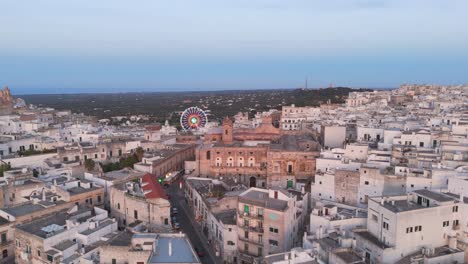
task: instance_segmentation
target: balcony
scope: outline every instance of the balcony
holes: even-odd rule
[[[238,211],[238,214],[240,218],[245,218],[254,219],[263,220],[263,215],[254,214],[250,212]]]
[[[460,230],[460,225],[458,224],[454,224],[456,225],[452,225],[452,230],[456,230],[454,231]]]
[[[263,247],[263,242],[258,241],[258,238],[254,239],[255,238],[245,238],[244,236],[240,235],[239,234],[238,239],[241,241],[252,244],[256,244],[255,245]]]
[[[263,227],[254,226],[256,227],[245,225],[239,225],[237,226],[247,231],[252,232],[260,233],[264,233],[264,231]]]
[[[0,242],[0,249],[5,249],[3,248],[7,247],[13,243],[13,240],[8,240]]]

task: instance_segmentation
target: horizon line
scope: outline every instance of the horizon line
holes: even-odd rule
[[[180,90],[174,89],[170,90],[150,91],[152,90],[129,91],[113,91],[91,92],[56,92],[34,93],[12,93],[13,96],[20,96],[43,95],[70,95],[103,94],[124,94],[147,93],[180,93],[187,92],[194,93],[217,92],[231,92],[264,91],[269,91],[300,90],[318,90],[325,89],[348,88],[357,90],[361,89],[382,90],[389,90],[396,89],[396,87],[360,87],[338,86],[333,87],[310,87],[306,88],[302,87],[294,88],[259,88],[251,89],[247,88],[241,89],[206,90]]]

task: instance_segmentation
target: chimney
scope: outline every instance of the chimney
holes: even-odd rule
[[[45,201],[46,199],[46,194],[44,189],[42,189],[42,201]]]
[[[395,200],[392,200],[391,203],[394,207],[395,204]]]
[[[169,249],[168,255],[171,256],[172,256],[172,240],[173,239],[169,240],[168,251]]]
[[[383,207],[384,204],[384,197],[382,197],[380,203]]]
[[[460,195],[459,199],[462,204],[464,200],[464,198],[462,191],[461,193],[460,191]]]
[[[57,180],[55,178],[53,181],[53,185],[56,186],[57,186]]]

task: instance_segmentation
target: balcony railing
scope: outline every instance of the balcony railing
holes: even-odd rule
[[[3,248],[8,246],[12,244],[13,242],[13,240],[7,240],[5,241],[1,241],[0,244],[0,248]]]
[[[256,227],[245,225],[241,224],[243,225],[239,225],[239,227],[245,230],[252,232],[260,233],[264,233],[264,231],[263,227],[255,226]]]
[[[240,235],[239,234],[238,239],[244,242],[251,243],[251,244],[255,244],[255,245],[263,247],[263,242],[259,241],[257,237],[257,239],[253,238],[245,238],[244,236]]]
[[[238,213],[241,219],[242,218],[247,218],[254,219],[263,220],[263,217],[265,216],[256,214],[250,212],[238,211]]]

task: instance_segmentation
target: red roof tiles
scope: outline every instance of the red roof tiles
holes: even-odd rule
[[[160,183],[159,183],[157,178],[156,175],[150,174],[148,173],[143,176],[142,181],[142,188],[145,194],[145,198],[150,199],[157,199],[159,198],[168,200],[168,198]]]

